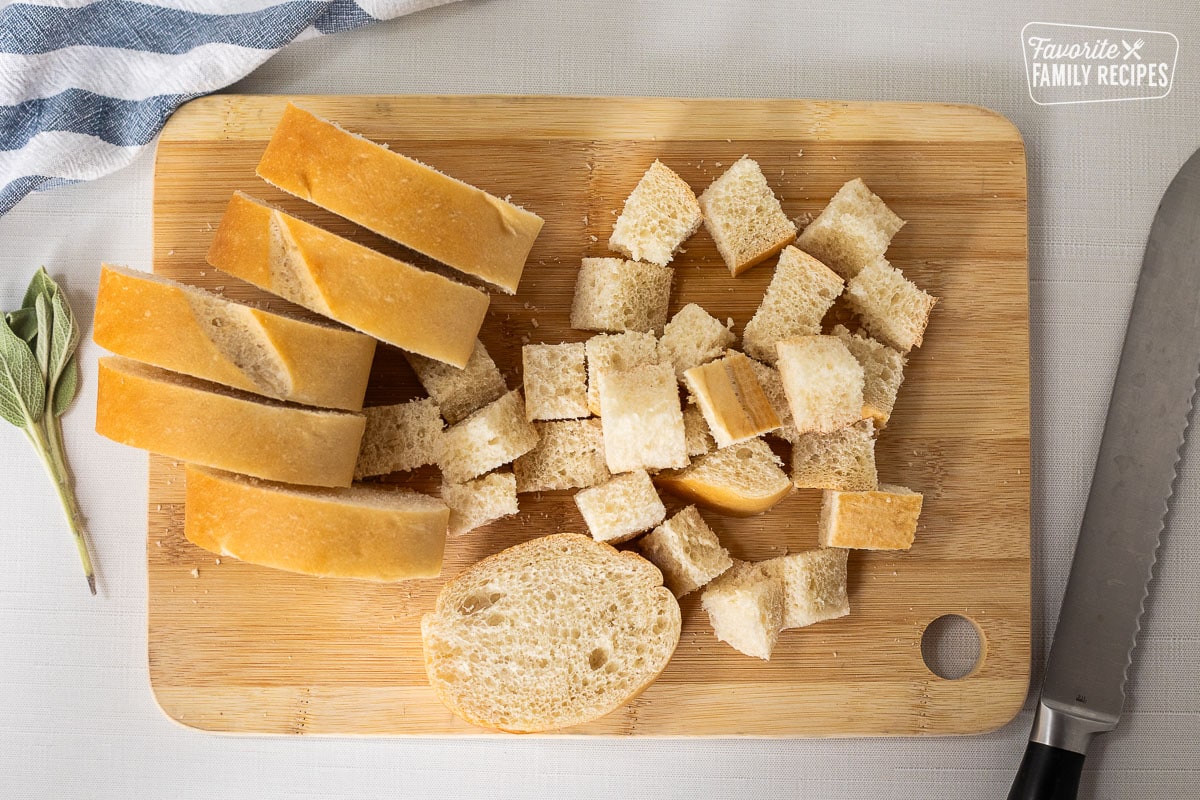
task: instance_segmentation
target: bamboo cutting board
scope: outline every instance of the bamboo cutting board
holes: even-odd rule
[[[758,159],[789,217],[818,212],[842,183],[859,175],[908,222],[893,241],[888,258],[940,300],[921,349],[912,353],[896,411],[877,448],[880,477],[925,492],[925,506],[915,546],[907,553],[853,551],[850,561],[850,617],[784,633],[770,663],[740,655],[713,637],[696,593],[683,599],[684,628],[677,652],[660,679],[628,706],[571,734],[823,736],[972,733],[998,727],[1018,712],[1027,691],[1030,655],[1028,328],[1025,159],[1020,135],[1004,118],[967,106],[800,101],[473,97],[324,97],[214,96],[184,106],[167,125],[158,147],[154,201],[154,269],[161,274],[278,310],[295,309],[207,266],[203,257],[230,195],[237,188],[364,244],[428,265],[394,245],[270,187],[255,177],[255,166],[287,100],[541,214],[546,220],[515,298],[494,293],[481,338],[515,387],[522,343],[584,340],[567,322],[579,258],[603,253],[616,213],[648,163],[659,157],[699,191],[743,153]],[[444,710],[425,683],[418,624],[442,584],[440,579],[385,585],[312,579],[214,557],[183,539],[183,467],[152,456],[149,497],[149,664],[153,691],[167,715],[189,726],[224,732],[394,734],[479,734]],[[677,259],[671,313],[691,301],[743,328],[771,276],[773,260],[732,280],[703,228]],[[799,490],[764,516],[743,520],[705,514],[737,558],[758,560],[814,546],[819,493]],[[518,541],[556,531],[586,531],[568,492],[521,496],[522,514],[448,543],[443,577]],[[922,632],[945,613],[972,620],[984,643],[974,671],[957,681],[936,677],[921,659]],[[418,397],[419,387],[398,351],[380,347],[367,404]],[[432,490],[437,475],[430,469],[394,481]],[[669,513],[683,505],[666,496]]]

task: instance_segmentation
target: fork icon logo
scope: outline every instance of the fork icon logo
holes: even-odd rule
[[[1138,39],[1131,45],[1122,38],[1121,43],[1125,50],[1123,60],[1127,60],[1132,56],[1141,61],[1143,56],[1138,52],[1145,44],[1144,39]]]

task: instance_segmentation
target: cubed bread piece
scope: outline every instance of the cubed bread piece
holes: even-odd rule
[[[656,337],[648,332],[628,331],[623,333],[594,335],[585,344],[588,386],[587,391],[587,403],[589,411],[595,415],[600,415],[599,388],[599,375],[605,371],[623,371],[646,365],[660,364],[660,349]]]
[[[863,418],[873,420],[876,430],[885,427],[893,410],[897,395],[904,378],[903,372],[906,362],[904,355],[895,349],[864,335],[852,333],[842,325],[833,327],[832,334],[843,342],[863,367],[864,373],[864,399]]]
[[[443,484],[441,491],[442,499],[450,509],[449,532],[450,536],[459,536],[497,520],[518,513],[518,501],[514,473],[506,471],[497,471],[461,484]]]
[[[762,567],[777,574],[782,581],[784,609],[782,628],[787,629],[803,627],[822,621],[847,616],[850,611],[847,593],[847,550],[842,548],[821,548],[775,558],[760,563]]]
[[[638,470],[615,476],[606,482],[577,492],[574,499],[592,535],[596,540],[616,544],[630,539],[660,523],[665,517],[665,509],[646,470]]]
[[[708,615],[716,637],[744,654],[769,661],[784,621],[784,597],[782,580],[776,571],[754,564],[735,560],[731,567],[707,586],[702,595],[701,604]]]
[[[589,487],[608,480],[611,476],[605,461],[601,421],[594,419],[568,420],[534,423],[541,438],[534,449],[515,460],[514,465],[518,491],[523,493]]]
[[[688,456],[693,457],[703,455],[715,449],[715,444],[708,426],[700,409],[694,405],[688,405],[682,409],[685,434],[685,442]]]
[[[795,224],[788,218],[770,187],[757,162],[745,156],[736,162],[707,188],[699,198],[705,225],[711,235],[722,258],[734,277],[774,255],[796,238]]]
[[[421,384],[436,402],[444,419],[450,424],[457,423],[475,411],[499,398],[508,391],[503,377],[482,343],[476,339],[473,350],[465,367],[461,369],[445,363],[410,353],[404,353]]]
[[[639,541],[638,546],[644,556],[657,566],[664,574],[664,583],[678,598],[704,586],[733,565],[726,549],[720,545],[718,538],[704,520],[695,506],[688,506],[661,524]]]
[[[822,212],[804,228],[797,240],[797,246],[818,259],[846,279],[850,279],[869,263],[883,256],[892,238],[904,224],[903,220],[890,210],[884,202],[870,190],[859,177],[843,185]]]
[[[758,381],[750,359],[741,353],[731,352],[723,358],[690,369],[685,372],[685,382],[693,398],[701,410],[718,447],[724,447],[754,438],[764,433],[777,429],[781,423],[766,394]]]
[[[797,336],[820,334],[822,318],[843,290],[844,283],[841,278],[818,260],[790,245],[782,251],[774,275],[756,312],[746,326],[743,335],[745,353],[773,365],[776,359],[775,342]]]
[[[438,464],[442,471],[444,480],[449,483],[461,483],[513,461],[537,446],[539,433],[526,418],[523,399],[519,389],[508,393],[446,430],[442,436]]]
[[[843,491],[873,491],[878,485],[875,457],[875,443],[873,423],[868,419],[830,433],[808,433],[800,435],[793,441],[791,457],[791,475],[794,485],[800,488],[828,489]]]
[[[747,442],[716,450],[696,459],[686,469],[660,472],[655,477],[656,483],[668,491],[689,501],[735,516],[747,516],[763,512],[787,496],[794,486],[782,469],[782,463],[762,439],[754,439]]]
[[[691,303],[684,306],[666,325],[659,343],[661,358],[673,365],[678,380],[683,382],[683,375],[686,370],[720,357],[734,342],[736,338],[727,325],[714,318],[698,305]]]
[[[605,456],[609,468],[614,474],[639,469],[679,468],[688,465],[686,440],[678,388],[672,368],[666,364],[657,364],[621,371],[603,371],[598,378]]]
[[[443,420],[436,404],[430,397],[396,405],[365,408],[366,426],[355,470],[355,479],[412,470],[436,461]]]
[[[780,420],[780,427],[769,434],[787,441],[792,441],[799,435],[795,428],[790,405],[785,394],[781,375],[776,368],[752,359],[751,364],[759,383]]]
[[[862,419],[864,371],[856,358],[837,337],[817,335],[800,337],[777,342],[777,364],[792,413],[794,426],[798,434],[813,432],[832,432]]]
[[[820,515],[818,535],[820,546],[878,550],[908,550],[913,543],[923,500],[922,494],[897,485],[880,484],[877,491],[851,492],[825,491]]]
[[[867,330],[880,340],[904,353],[921,345],[931,311],[937,299],[922,290],[884,259],[880,258],[864,267],[847,285],[846,294],[850,306],[858,314]]]
[[[617,258],[584,258],[578,274],[571,313],[571,327],[584,330],[657,332],[662,330],[667,318],[673,270],[668,267]]]
[[[670,169],[656,159],[642,177],[626,201],[609,241],[609,248],[631,259],[666,266],[679,246],[697,231],[702,221],[702,214],[695,195],[686,182]]]
[[[586,399],[587,387],[585,364],[585,343],[527,344],[522,348],[523,376],[527,417],[531,420],[574,419],[589,416]]]

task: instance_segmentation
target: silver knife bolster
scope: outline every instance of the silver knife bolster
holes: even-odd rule
[[[1119,719],[1090,714],[1084,709],[1077,706],[1062,707],[1054,701],[1043,697],[1039,699],[1030,736],[1031,741],[1085,755],[1094,736],[1115,729]]]

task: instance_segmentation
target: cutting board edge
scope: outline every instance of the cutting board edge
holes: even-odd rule
[[[525,116],[536,117],[541,138],[577,138],[595,131],[595,125],[620,110],[642,107],[660,112],[667,104],[701,113],[716,109],[787,110],[794,114],[816,111],[818,120],[804,118],[812,138],[838,138],[854,141],[885,141],[898,137],[884,122],[894,123],[899,113],[920,110],[939,115],[929,124],[950,123],[937,141],[1006,142],[1020,144],[1021,156],[1025,160],[1024,138],[1016,124],[1001,112],[979,104],[924,101],[837,100],[813,98],[736,98],[534,94],[530,95],[483,94],[408,95],[264,94],[214,93],[186,102],[166,122],[158,141],[173,144],[197,141],[269,139],[276,120],[274,114],[247,125],[242,119],[231,125],[243,105],[260,106],[260,111],[281,112],[286,103],[295,103],[319,112],[350,104],[376,103],[381,114],[393,103],[426,105],[431,111],[482,105],[493,111],[502,104],[506,112],[517,117],[515,129],[527,130]],[[617,139],[650,135],[660,121],[655,113],[647,113],[626,131],[596,138]],[[458,127],[485,138],[496,138],[497,127],[460,117]],[[728,128],[719,131],[692,130],[685,139],[699,141],[720,141],[728,138]],[[756,127],[756,139],[796,139],[794,129],[781,125],[775,135],[765,135]],[[562,106],[580,101],[597,107],[594,114],[582,115],[576,109],[564,115]],[[440,129],[417,118],[413,130],[435,133]],[[979,123],[986,120],[986,129],[957,127],[958,123]],[[947,130],[959,135],[946,136]]]
[[[358,719],[356,728],[343,728],[348,708],[387,702],[402,704],[406,687],[399,687],[394,699],[364,691],[343,690],[325,693],[326,687],[227,686],[216,692],[208,686],[209,698],[220,697],[203,716],[193,715],[186,703],[195,690],[193,686],[152,683],[152,697],[160,712],[172,722],[184,728],[224,736],[372,736],[394,738],[512,738],[514,734],[470,726],[446,713],[444,719],[432,720],[420,729],[388,722],[384,716]],[[587,725],[556,731],[522,734],[520,738],[627,739],[635,738],[674,739],[751,738],[783,739],[895,738],[985,735],[1006,726],[1022,712],[1028,695],[1029,672],[1023,677],[1015,676],[993,681],[991,698],[985,711],[947,721],[959,708],[948,699],[943,707],[930,707],[941,716],[936,727],[923,727],[921,717],[913,724],[882,715],[871,719],[865,712],[848,720],[842,717],[840,729],[792,724],[806,709],[756,716],[751,722],[732,727],[728,720],[698,722],[690,717],[649,732],[638,729],[641,723],[636,700]],[[250,713],[239,711],[238,703],[251,706],[264,690],[294,695],[290,714],[270,716],[267,722],[249,720]],[[774,684],[737,684],[703,686],[706,697],[716,689],[758,690],[777,698]],[[954,684],[943,679],[932,679],[931,684]],[[655,698],[658,704],[670,703],[673,698]],[[669,694],[687,696],[676,687]]]

